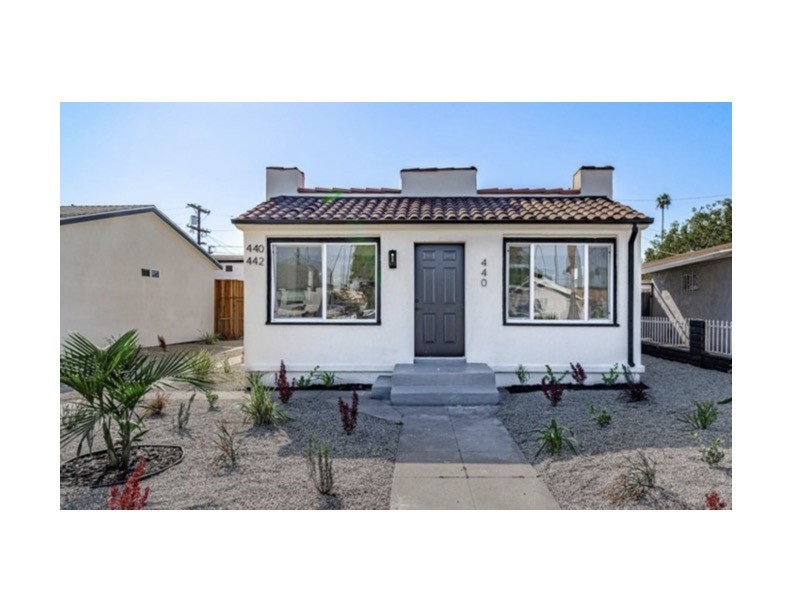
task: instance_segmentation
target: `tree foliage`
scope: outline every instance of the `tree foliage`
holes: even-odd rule
[[[645,261],[648,262],[675,255],[728,243],[732,241],[732,200],[728,198],[710,204],[699,209],[693,208],[693,215],[681,225],[677,220],[673,222],[664,236],[656,236],[651,242],[645,253]]]

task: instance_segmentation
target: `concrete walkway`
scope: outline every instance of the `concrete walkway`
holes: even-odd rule
[[[400,438],[391,496],[391,509],[560,509],[558,504],[495,414],[498,407],[432,407],[388,407],[393,411],[401,413],[403,426]],[[369,399],[361,410],[367,412],[374,407]]]

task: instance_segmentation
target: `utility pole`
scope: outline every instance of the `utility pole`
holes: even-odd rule
[[[208,216],[211,211],[206,209],[195,203],[188,203],[187,207],[193,208],[198,214],[191,217],[191,222],[186,226],[191,230],[197,232],[197,242],[199,246],[202,246],[202,235],[211,233],[211,230],[201,228],[201,214]]]

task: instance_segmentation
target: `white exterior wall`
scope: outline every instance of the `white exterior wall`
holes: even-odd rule
[[[224,261],[216,258],[222,267],[222,269],[215,270],[215,278],[219,280],[239,280],[244,281],[244,269],[245,265],[243,261]],[[226,265],[231,265],[233,269],[229,272],[225,271]]]
[[[614,363],[627,364],[628,244],[632,226],[559,225],[555,226],[482,225],[427,225],[285,226],[239,225],[244,232],[245,245],[266,245],[268,238],[319,238],[378,237],[380,241],[381,298],[380,325],[308,324],[287,324],[267,325],[267,285],[268,251],[263,266],[246,265],[245,344],[246,368],[255,371],[274,371],[283,359],[291,377],[316,367],[337,372],[345,382],[372,382],[377,374],[390,373],[396,363],[412,363],[414,355],[414,244],[419,243],[463,243],[465,247],[465,344],[467,362],[487,362],[498,374],[498,384],[516,384],[515,369],[521,362],[531,372],[531,382],[538,383],[546,363],[561,371],[569,368],[569,362],[580,362],[592,375],[589,382],[599,382],[597,373],[609,370]],[[534,238],[616,238],[617,263],[617,326],[503,325],[503,241],[504,237]],[[635,244],[634,373],[644,372],[640,357],[640,233]],[[387,252],[392,249],[397,250],[398,268],[388,269]],[[483,259],[487,261],[487,287],[480,286]]]
[[[137,329],[142,346],[158,345],[157,335],[162,335],[169,344],[194,340],[203,332],[213,330],[214,288],[215,266],[193,246],[152,212],[60,225],[60,308],[61,342],[70,331],[78,331],[96,344],[103,344],[112,336],[117,336],[130,329]],[[144,268],[159,270],[159,278],[143,277],[140,272]]]

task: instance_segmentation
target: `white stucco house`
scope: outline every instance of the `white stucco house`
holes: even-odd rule
[[[142,346],[156,346],[159,334],[170,344],[194,340],[203,332],[212,331],[214,323],[214,277],[220,265],[169,219],[154,206],[72,206],[61,206],[60,229],[60,328],[61,342],[71,330],[80,332],[95,343],[102,344],[130,329],[137,329]]]
[[[306,188],[303,173],[298,168],[267,167],[266,200],[234,219],[234,224],[244,233],[245,281],[245,356],[248,370],[272,372],[283,359],[292,375],[317,367],[335,372],[346,382],[370,383],[392,374],[394,386],[406,365],[477,364],[495,372],[498,385],[516,383],[515,370],[522,363],[538,384],[547,364],[560,371],[579,361],[590,374],[609,370],[615,363],[628,365],[637,376],[644,371],[640,351],[640,234],[653,220],[613,199],[613,167],[582,166],[573,176],[571,188],[478,188],[476,168],[418,168],[401,170],[401,188]]]

